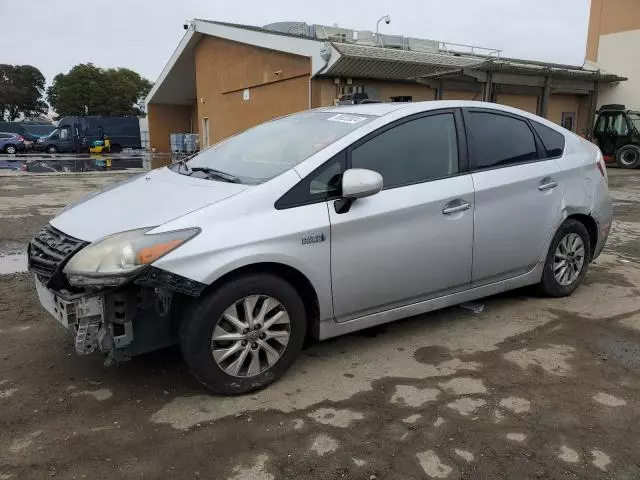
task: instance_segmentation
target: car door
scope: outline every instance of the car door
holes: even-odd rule
[[[462,129],[461,114],[453,110],[441,110],[407,118],[387,126],[363,138],[347,149],[347,167],[375,170],[383,176],[383,190],[375,195],[354,201],[347,212],[338,213],[333,202],[328,202],[331,227],[331,274],[335,319],[339,322],[421,301],[468,288],[471,277],[474,196],[472,181],[467,171],[465,138],[457,133]]]
[[[59,135],[59,139],[57,143],[59,152],[73,152],[75,149],[72,133],[72,128],[69,126],[65,126],[60,128]]]
[[[472,285],[477,286],[524,274],[535,266],[561,214],[562,190],[558,183],[559,166],[554,159],[549,157],[527,119],[498,110],[466,109],[464,113],[469,151],[470,168],[475,190],[474,233]]]

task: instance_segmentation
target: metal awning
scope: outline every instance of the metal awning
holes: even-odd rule
[[[412,80],[458,72],[465,68],[478,68],[490,60],[485,58],[421,52],[343,43],[333,43],[332,45],[341,56],[321,75],[363,78],[371,78],[391,80]]]

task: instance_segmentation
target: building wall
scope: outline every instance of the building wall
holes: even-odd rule
[[[636,30],[640,30],[640,2],[637,0],[591,0],[588,35],[587,44],[586,59],[594,62],[598,62],[599,43],[603,35],[607,35]]]
[[[391,97],[400,96],[411,96],[413,102],[422,101],[435,100],[435,90],[426,85],[409,83],[376,81],[374,80],[362,79],[364,80],[354,80],[354,84],[360,84],[365,86],[365,90],[371,99],[380,100],[384,102],[389,102]]]
[[[461,91],[455,90],[450,90],[444,89],[442,93],[442,100],[473,100],[482,101],[482,93],[480,92]]]
[[[316,78],[312,80],[312,108],[325,107],[334,105],[334,101],[337,97],[337,89],[333,78]]]
[[[574,124],[573,131],[578,133],[579,115],[579,97],[575,95],[558,94],[550,95],[547,113],[547,118],[551,121],[560,125],[562,121],[563,113],[574,113]]]
[[[496,103],[513,107],[535,114],[537,113],[539,97],[531,95],[498,94],[496,97]]]
[[[600,36],[598,55],[598,65],[604,70],[613,72],[627,78],[627,81],[609,86],[603,86],[599,92],[598,105],[613,103],[621,103],[632,109],[640,109],[640,61],[637,61],[640,57],[640,29],[608,34]]]
[[[156,104],[149,103],[148,108],[149,142],[152,148],[156,148],[157,152],[170,153],[170,133],[186,133],[191,131],[192,106]]]
[[[598,106],[607,103],[621,103],[626,105],[630,108],[640,108],[640,66],[637,61],[640,42],[640,0],[591,0],[591,5],[586,54],[586,59],[595,63],[602,69],[628,78],[628,81],[610,85],[603,85],[598,96]]]
[[[284,53],[213,37],[205,37],[197,45],[194,52],[195,62],[198,114],[197,116],[201,140],[203,136],[202,127],[204,117],[209,118],[209,132],[210,144],[220,140],[250,127],[271,119],[308,108],[309,104],[309,78],[311,66],[309,58]],[[247,100],[245,96],[245,89],[249,91]]]

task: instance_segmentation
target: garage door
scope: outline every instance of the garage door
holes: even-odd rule
[[[497,103],[509,106],[516,108],[535,114],[537,113],[538,103],[538,96],[503,94],[498,94],[497,97]]]
[[[552,121],[573,131],[576,131],[578,119],[579,102],[580,98],[577,95],[555,94],[550,96],[547,118]]]

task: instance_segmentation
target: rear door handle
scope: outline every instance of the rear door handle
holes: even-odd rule
[[[540,183],[538,186],[538,190],[542,191],[554,188],[558,186],[558,183],[553,180],[547,179],[543,181],[546,183]]]
[[[471,206],[471,204],[467,202],[462,202],[462,203],[453,201],[443,208],[442,213],[445,215],[447,215],[468,210]]]

